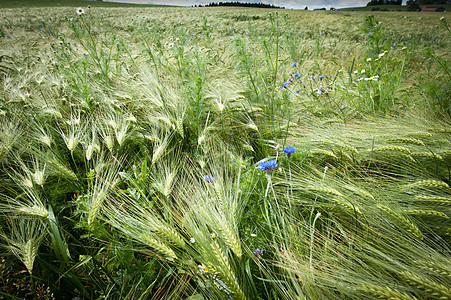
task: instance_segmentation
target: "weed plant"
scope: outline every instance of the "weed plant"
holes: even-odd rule
[[[1,296],[43,299],[383,299],[450,299],[450,278],[451,150],[449,75],[449,29],[446,17],[413,13],[326,12],[243,10],[232,8],[57,8],[3,9],[0,24],[0,239],[1,243],[0,278]],[[423,27],[420,32],[414,25],[420,21]]]

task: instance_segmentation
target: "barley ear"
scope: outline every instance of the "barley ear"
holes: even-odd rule
[[[384,205],[377,205],[378,209],[379,208],[388,214],[399,222],[402,228],[416,236],[421,239],[423,238],[421,231],[409,220],[400,214],[392,210],[386,206]]]
[[[211,245],[214,254],[217,260],[218,264],[214,266],[210,266],[214,272],[214,273],[219,274],[221,278],[223,278],[225,282],[235,295],[237,299],[247,299],[244,293],[240,287],[234,274],[232,270],[226,255],[222,250],[219,245],[214,241]]]
[[[441,299],[451,299],[451,290],[445,286],[425,278],[420,277],[408,271],[400,272],[400,275],[408,284],[426,292],[433,296],[435,296]]]
[[[367,294],[379,298],[377,299],[398,300],[413,300],[417,298],[415,298],[391,288],[386,286],[380,286],[365,284],[361,284],[356,288],[360,291]]]

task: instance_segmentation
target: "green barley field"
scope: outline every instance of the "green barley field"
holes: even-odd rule
[[[451,36],[449,13],[266,10],[257,8],[109,7],[81,2],[82,7],[54,6],[1,8],[0,19],[0,299],[321,299],[451,299],[451,72],[450,68]]]

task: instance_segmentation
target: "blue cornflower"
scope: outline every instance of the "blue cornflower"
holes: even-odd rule
[[[295,78],[299,78],[300,77],[300,73],[297,73],[297,72],[293,74],[294,79]]]
[[[12,38],[9,36],[7,36],[7,38]]]
[[[201,34],[202,35],[204,35],[203,31]]]
[[[283,151],[286,153],[288,158],[290,158],[291,154],[294,153],[295,153],[295,148],[290,146],[286,146],[288,147],[284,147]]]
[[[368,37],[371,36],[371,33],[368,33],[367,35]]]
[[[393,45],[395,48],[397,45],[396,41]]]
[[[320,75],[319,77],[318,75],[318,79],[322,79],[326,77],[324,75]]]
[[[190,36],[193,36],[193,33],[191,33]]]
[[[287,87],[288,83],[289,82],[284,82],[284,83],[281,87],[280,85],[280,89],[283,89]]]
[[[295,95],[296,94],[301,92],[301,89],[299,89],[295,91]]]
[[[257,256],[258,259],[261,259],[263,255],[264,250],[262,249],[258,249],[258,248],[252,253],[256,256]]]
[[[188,39],[189,39],[189,37],[189,36],[185,38]]]
[[[297,62],[295,62],[291,65],[294,67],[298,66],[297,65]]]
[[[207,182],[212,183],[216,181],[216,178],[214,177],[209,175],[205,175],[204,178]]]
[[[278,167],[278,163],[277,165],[276,160],[269,160],[267,161],[261,162],[257,168],[260,170],[265,170],[269,173],[274,169]]]

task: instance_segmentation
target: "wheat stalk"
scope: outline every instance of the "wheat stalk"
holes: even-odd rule
[[[416,152],[411,154],[415,157],[428,158],[442,160],[443,160],[442,156],[438,154],[436,154],[429,152]]]
[[[10,224],[11,228],[10,234],[8,235],[0,231],[0,235],[4,238],[8,245],[7,247],[19,260],[23,262],[30,274],[32,274],[35,259],[38,253],[38,250],[47,232],[45,226],[40,219],[31,218],[29,219],[12,219]]]
[[[430,196],[416,195],[415,198],[421,200],[427,201],[427,203],[440,205],[445,206],[451,206],[451,198],[446,197],[434,196]]]
[[[421,239],[423,238],[421,231],[410,221],[403,216],[384,205],[380,204],[376,206],[391,216],[399,222],[401,226],[402,227],[409,232]]]
[[[386,145],[388,146],[384,146],[378,147],[373,149],[373,151],[378,152],[398,152],[403,153],[409,155],[411,154],[411,151],[405,147],[393,145]]]
[[[443,285],[425,278],[420,277],[417,275],[407,271],[404,271],[399,274],[408,284],[426,292],[430,295],[438,297],[440,299],[446,300],[447,299],[451,299],[451,289],[450,289]]]
[[[336,159],[337,159],[337,157],[332,151],[321,149],[313,149],[309,151],[309,156],[314,157],[323,156],[330,157]]]
[[[429,210],[411,209],[407,209],[403,212],[410,214],[415,214],[424,215],[437,216],[445,218],[449,218],[445,213],[434,210]]]
[[[423,260],[414,261],[416,266],[417,264],[420,268],[434,272],[443,276],[449,277],[451,280],[451,269],[449,265],[450,264],[444,264],[431,260],[427,261]]]
[[[446,190],[450,188],[449,187],[448,184],[442,181],[434,180],[422,180],[412,183],[409,187],[415,188],[415,187],[431,189],[442,189]]]
[[[228,261],[227,256],[223,252],[219,245],[215,241],[211,245],[212,250],[218,264],[213,265],[209,265],[209,269],[210,269],[215,273],[219,275],[223,278],[227,285],[232,291],[236,295],[237,299],[246,299],[246,297],[241,289],[233,272]]]
[[[418,298],[416,298],[401,292],[395,289],[393,289],[387,286],[379,286],[366,284],[362,284],[357,287],[358,290],[370,295],[379,298],[377,299],[398,300],[413,300]]]
[[[392,142],[406,144],[421,146],[425,146],[424,142],[418,139],[412,138],[407,138],[404,137],[400,138],[395,138],[386,140],[389,142]]]

